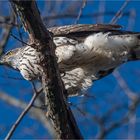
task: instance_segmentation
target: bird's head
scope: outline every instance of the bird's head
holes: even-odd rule
[[[20,50],[20,48],[16,48],[16,49],[11,50],[4,54],[0,57],[0,64],[4,64],[9,66],[15,69],[17,69],[18,65],[18,54]]]

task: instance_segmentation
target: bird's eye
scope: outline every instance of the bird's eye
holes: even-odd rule
[[[8,56],[12,55],[12,52],[11,51],[7,53]]]

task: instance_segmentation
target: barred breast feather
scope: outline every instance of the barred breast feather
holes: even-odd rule
[[[43,57],[40,52],[39,52],[35,49],[29,46],[25,46],[27,47],[23,48],[21,52],[18,53],[20,53],[18,61],[18,66],[17,66],[20,71],[20,72],[25,79],[28,80],[32,80],[41,75],[42,71],[40,64],[40,63],[43,59]]]

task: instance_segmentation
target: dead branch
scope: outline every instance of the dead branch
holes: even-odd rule
[[[3,24],[4,27],[3,28],[2,38],[0,41],[0,53],[1,55],[5,46],[8,41],[10,34],[11,31],[14,25],[11,23],[15,23],[14,22],[15,17],[14,19],[14,13],[12,13],[10,17],[2,17],[1,15],[0,19],[0,23],[2,20]]]
[[[82,2],[82,4],[79,11],[78,15],[75,21],[75,23],[76,25],[79,21],[82,14],[82,12],[85,6],[86,6],[86,2],[88,1],[84,0]]]
[[[44,56],[44,60],[42,62],[41,66],[43,71],[42,76],[42,85],[44,92],[45,93],[47,97],[46,101],[48,106],[48,110],[47,114],[51,120],[57,135],[57,138],[68,139],[72,138],[74,139],[79,138],[83,138],[82,137],[79,130],[77,126],[74,118],[69,106],[68,106],[64,97],[64,94],[65,90],[62,81],[61,81],[57,63],[56,60],[54,50],[55,46],[52,40],[52,37],[48,30],[47,31],[42,21],[36,4],[35,1],[26,1],[12,0],[12,4],[15,8],[18,14],[19,14],[25,29],[28,31],[29,35],[30,41],[33,47],[42,53],[42,56]],[[46,57],[46,52],[48,53]]]
[[[54,133],[54,131],[52,127],[51,127],[49,119],[47,121],[47,117],[46,119],[44,112],[40,109],[36,108],[32,106],[30,110],[29,109],[29,114],[31,118],[36,119],[36,120],[41,122],[44,127],[49,131],[52,136],[56,135]],[[26,103],[11,96],[1,92],[0,95],[0,99],[7,103],[8,104],[14,106],[18,108],[25,109],[27,107],[27,103]],[[38,92],[40,92],[39,90]]]
[[[98,133],[97,139],[102,139],[115,129],[120,127],[125,124],[129,124],[127,123],[132,119],[133,119],[135,113],[137,108],[140,103],[140,96],[137,95],[139,94],[136,94],[130,90],[123,78],[121,77],[120,73],[116,70],[113,74],[116,79],[117,79],[118,83],[120,86],[124,91],[124,92],[128,97],[131,103],[130,104],[128,108],[128,110],[124,116],[123,114],[123,117],[118,121],[112,122],[106,129],[104,126],[106,119],[109,118],[110,114],[115,110],[113,109],[117,110],[115,109],[117,108],[113,108],[103,116],[100,118],[94,117],[96,121],[99,124],[100,128],[99,135]],[[119,105],[118,107],[120,107]]]
[[[99,8],[98,14],[99,13],[105,13],[105,1],[100,1]],[[102,15],[97,17],[97,23],[103,23],[104,18],[106,14]]]
[[[71,18],[76,18],[77,16],[77,14],[74,14],[66,13],[64,14],[59,14],[55,15],[45,16],[43,17],[43,21],[48,20],[65,19],[64,18],[66,19]],[[79,17],[82,18],[95,18],[105,15],[106,16],[110,16],[116,14],[116,12],[112,11],[108,11],[110,12],[96,12],[98,13],[94,12],[96,13],[87,14],[83,14]],[[124,12],[123,15],[124,16],[128,17],[131,13],[131,11],[127,11],[129,12]],[[135,15],[132,15],[132,18],[135,18]]]
[[[22,120],[23,118],[27,113],[32,106],[39,93],[37,92],[34,86],[34,83],[33,86],[34,93],[29,103],[20,115],[16,121],[11,128],[6,137],[5,140],[9,140],[12,136],[15,130],[18,126]]]
[[[125,1],[121,7],[115,15],[111,20],[110,23],[113,24],[117,24],[115,23],[119,20],[118,19],[122,17],[123,13],[123,11],[127,5],[130,0],[125,0]]]
[[[117,70],[113,72],[113,76],[117,79],[117,81],[120,86],[124,91],[124,92],[128,97],[131,101],[132,99],[132,101],[137,99],[139,97],[135,94],[133,94],[135,93],[131,91],[124,80],[121,76],[118,70]]]
[[[133,9],[130,11],[130,15],[128,19],[128,23],[127,30],[132,30],[134,27],[136,19],[136,11],[137,10]]]

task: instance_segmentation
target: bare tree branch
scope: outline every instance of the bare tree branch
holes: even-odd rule
[[[97,23],[103,23],[103,19],[106,14],[105,14],[106,13],[105,10],[105,1],[101,1],[100,0],[99,9],[98,13],[105,13],[99,16],[95,17],[97,18]],[[114,14],[113,13],[113,15],[114,15]]]
[[[102,139],[104,138],[115,129],[119,128],[120,127],[125,124],[127,124],[132,117],[133,119],[133,114],[134,114],[137,108],[137,107],[140,103],[140,98],[135,99],[137,100],[132,101],[132,102],[129,106],[127,113],[124,115],[123,116],[119,121],[112,122],[111,125],[106,128],[104,126],[104,121],[101,117],[99,120],[99,118],[97,119],[101,122],[100,123],[101,128],[97,137],[97,139]]]
[[[15,39],[20,42],[24,45],[32,46],[30,44],[25,42],[20,38],[16,37],[14,34],[10,33],[11,36]]]
[[[84,0],[82,2],[82,4],[79,11],[78,15],[75,21],[75,23],[76,25],[79,21],[82,14],[82,12],[85,6],[86,6],[86,2],[88,1]]]
[[[133,9],[130,11],[130,15],[128,19],[128,23],[127,30],[132,30],[135,24],[136,18],[136,13],[135,9]]]
[[[32,106],[39,93],[38,94],[35,88],[33,83],[33,88],[34,92],[33,96],[30,101],[26,108],[25,108],[16,121],[11,128],[6,137],[5,140],[9,140],[12,136],[15,130],[22,120],[23,118],[27,113]]]
[[[125,0],[124,4],[123,4],[116,14],[112,19],[110,22],[112,24],[117,24],[115,23],[119,20],[118,19],[122,17],[123,11],[127,5],[130,0]]]
[[[66,18],[64,19],[71,18],[76,18],[77,16],[77,14],[66,13],[64,14],[60,14],[47,16],[43,17],[43,21],[48,20],[52,20],[61,19]],[[96,16],[96,18],[105,15],[103,16],[108,16],[116,14],[117,13],[113,11],[109,11],[107,12],[100,12],[88,14],[83,14],[79,17],[82,18],[95,18]],[[130,15],[131,13],[131,11],[127,11],[129,12],[125,12],[124,11],[123,16],[127,16],[126,17]],[[132,15],[133,19],[135,16],[133,17]]]
[[[56,135],[55,134],[53,128],[51,127],[49,119],[47,121],[47,117],[46,119],[44,112],[39,109],[32,106],[30,110],[29,111],[30,117],[37,120],[38,121],[40,121],[45,128],[49,131],[52,136]],[[27,107],[27,103],[24,102],[13,97],[11,97],[11,96],[1,92],[0,95],[0,99],[7,103],[8,104],[14,106],[18,108],[25,109]],[[39,90],[38,93],[42,91],[43,90]]]
[[[47,31],[42,21],[36,4],[35,1],[26,1],[12,0],[12,3],[19,15],[23,23],[24,27],[29,34],[30,41],[33,47],[42,53],[43,59],[41,64],[40,64],[43,71],[42,74],[42,85],[45,95],[46,93],[47,99],[46,97],[48,107],[48,111],[47,113],[52,122],[53,126],[56,131],[57,135],[57,138],[67,139],[74,138],[82,138],[82,137],[79,130],[77,126],[74,118],[69,106],[67,104],[64,95],[65,90],[59,73],[58,67],[55,56],[54,50],[55,46],[53,42],[52,37],[48,30]],[[46,52],[48,53],[46,56]]]
[[[14,24],[14,14],[12,12],[11,16],[0,16],[0,26],[5,25],[18,26],[15,22]]]
[[[138,96],[135,94],[133,94],[135,93],[131,91],[128,87],[126,83],[122,77],[121,76],[118,70],[117,70],[113,72],[113,76],[117,79],[118,83],[122,89],[123,89],[125,93],[128,97],[130,100],[136,100]]]
[[[119,108],[122,106],[116,106],[117,108],[114,108],[114,107],[104,115],[100,118],[98,117],[94,117],[95,121],[99,123],[100,128],[99,135],[98,133],[97,139],[102,139],[104,138],[115,129],[120,127],[125,124],[128,124],[133,119],[137,108],[140,103],[140,96],[139,96],[130,90],[127,85],[123,78],[121,77],[120,73],[116,70],[113,74],[114,76],[117,80],[120,86],[124,91],[124,92],[128,97],[129,98],[131,103],[130,104],[128,108],[128,111],[124,114],[126,115],[123,115],[121,119],[118,121],[111,122],[111,124],[106,128],[104,124],[105,124],[106,120],[107,119],[108,119],[111,114],[119,107]]]
[[[10,35],[11,29],[12,31],[13,24],[10,23],[13,23],[15,19],[14,17],[14,13],[13,12],[9,18],[5,17],[0,16],[2,17],[0,17],[0,21],[3,20],[3,23],[4,25],[2,38],[0,42],[0,54],[2,54],[3,50],[3,49],[8,41]],[[7,24],[8,22],[9,24]]]

